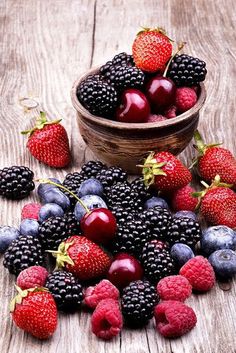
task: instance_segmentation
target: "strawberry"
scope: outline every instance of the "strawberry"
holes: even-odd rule
[[[85,237],[76,235],[69,238],[64,242],[59,245],[58,251],[51,251],[53,256],[57,258],[57,268],[61,268],[65,267],[67,271],[72,273],[78,278],[82,280],[87,280],[105,275],[110,266],[111,262],[110,257],[96,244],[91,241]]]
[[[192,193],[197,191],[189,185],[187,185],[182,188],[177,190],[172,194],[171,201],[172,207],[174,211],[179,211],[183,210],[194,211],[196,208],[198,203],[198,199],[192,195]]]
[[[143,169],[144,182],[146,186],[154,184],[157,189],[161,191],[167,192],[181,188],[190,183],[192,178],[191,174],[187,168],[172,154],[168,152],[152,152],[145,161],[144,165],[140,165]]]
[[[66,166],[70,163],[71,159],[70,153],[69,144],[67,133],[64,127],[60,123],[61,120],[52,121],[48,122],[46,116],[44,112],[40,112],[40,117],[36,121],[36,125],[33,129],[21,132],[24,134],[30,134],[27,144],[27,147],[31,153],[35,158],[49,166],[57,168],[61,168]]]
[[[205,181],[210,182],[214,179],[216,175],[219,175],[222,182],[232,184],[235,189],[236,187],[236,160],[230,151],[224,148],[219,146],[219,144],[213,144],[205,145],[200,134],[197,130],[194,135],[196,145],[193,146],[199,151],[199,156],[195,159],[194,163],[198,163],[198,171],[200,175]]]
[[[156,28],[152,29],[148,28],[144,28],[143,30],[138,33],[133,43],[132,52],[135,64],[139,68],[147,72],[155,72],[159,70],[164,71],[165,65],[170,58],[172,53],[172,45],[170,39],[166,35],[164,30],[160,28]]]
[[[27,332],[40,339],[46,339],[53,335],[56,329],[57,325],[57,310],[55,302],[52,295],[48,292],[46,288],[33,288],[26,290],[22,290],[16,286],[18,293],[16,297],[12,301],[10,305],[10,309],[12,316],[13,320],[18,327]]]

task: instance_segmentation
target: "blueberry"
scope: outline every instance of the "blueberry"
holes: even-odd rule
[[[175,260],[176,264],[180,267],[182,267],[187,261],[195,256],[192,250],[188,245],[181,243],[175,243],[171,248],[171,252],[170,250],[171,257]]]
[[[179,211],[174,214],[173,217],[177,218],[181,218],[186,217],[191,219],[195,221],[197,220],[197,216],[194,212],[190,211],[189,211],[181,210],[183,211]]]
[[[149,199],[145,202],[144,207],[145,209],[149,209],[154,207],[156,206],[160,206],[160,207],[169,209],[169,207],[166,201],[162,198],[153,196],[153,197]]]
[[[230,249],[225,249],[221,250],[218,250],[212,253],[208,259],[212,266],[213,266],[215,273],[219,276],[223,278],[229,278],[235,275],[236,273],[236,252]]]
[[[23,219],[20,225],[20,234],[22,235],[26,235],[26,236],[30,235],[36,237],[38,236],[39,224],[35,219]]]
[[[44,193],[49,190],[53,188],[57,188],[56,186],[51,184],[45,183],[40,183],[37,189],[38,196],[41,198]],[[58,184],[62,184],[61,183],[58,179],[54,178],[47,178],[50,180]]]
[[[99,196],[95,195],[86,195],[81,198],[81,199],[87,207],[91,210],[91,209],[100,208],[108,208],[106,204],[103,199]],[[77,202],[75,206],[75,210],[74,211],[76,219],[79,221],[82,219],[86,212],[79,202]]]
[[[40,210],[39,215],[39,221],[42,222],[51,217],[55,217],[60,216],[58,217],[63,217],[64,213],[64,210],[58,204],[52,203],[48,203],[44,205],[43,205]]]
[[[221,225],[217,226],[212,226],[204,230],[203,233],[201,241],[201,247],[204,252],[206,255],[210,255],[212,253],[217,250],[224,249],[230,249],[235,250],[236,248],[236,232],[234,231],[230,228],[226,226],[222,226]]]
[[[100,181],[94,178],[90,178],[82,182],[78,190],[77,191],[78,195],[80,198],[86,195],[94,195],[103,196],[103,186]]]
[[[69,199],[62,191],[55,187],[47,190],[42,193],[40,198],[43,205],[44,204],[53,203],[58,205],[65,210],[67,210],[70,206],[70,201]]]
[[[17,228],[8,226],[0,226],[0,253],[4,253],[13,240],[15,240],[20,234],[19,230]]]

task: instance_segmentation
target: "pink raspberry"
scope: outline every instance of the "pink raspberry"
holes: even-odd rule
[[[182,113],[188,110],[194,106],[196,104],[197,100],[197,95],[194,89],[187,87],[180,87],[182,88],[177,88],[176,93],[176,99],[175,101],[177,109],[180,113]]]
[[[196,190],[189,185],[187,185],[180,189],[179,189],[172,194],[172,198],[171,202],[173,210],[176,211],[186,210],[191,211],[195,211],[196,207],[198,203],[198,199],[197,198],[192,196],[192,193],[196,191]]]
[[[27,218],[28,219],[34,219],[38,220],[39,218],[39,211],[41,207],[41,204],[35,203],[31,203],[27,204],[22,208],[21,217],[22,220]]]
[[[182,276],[186,277],[192,286],[193,289],[197,291],[204,292],[209,290],[214,286],[215,282],[215,274],[213,268],[207,259],[206,259],[202,256],[197,256],[187,261],[182,267],[179,272]]]
[[[152,123],[153,122],[157,122],[166,120],[168,119],[164,116],[159,114],[150,114],[147,121],[148,122]]]
[[[196,315],[192,308],[183,303],[178,301],[174,301],[170,300],[171,301],[164,301],[156,306],[154,314],[156,322],[156,327],[159,332],[165,337],[178,337],[183,335],[192,329],[196,325],[197,321]]]
[[[99,302],[95,310],[92,315],[91,322],[92,328],[92,332],[98,337],[103,339],[108,340],[117,335],[118,335],[123,325],[123,320],[118,301],[113,299],[104,299]]]
[[[42,287],[45,285],[48,274],[48,272],[44,267],[40,266],[32,266],[28,268],[20,272],[20,273],[17,278],[17,286],[21,288],[22,290],[37,287]]]
[[[175,275],[171,276],[168,276],[160,280],[158,284],[157,285],[157,291],[159,295],[162,300],[168,300],[185,301],[191,295],[192,291],[192,287],[189,282],[186,278],[180,275]]]
[[[175,118],[177,115],[177,110],[176,106],[173,105],[169,107],[165,110],[164,115],[167,119]]]
[[[94,287],[89,287],[85,290],[84,297],[85,295],[84,302],[88,307],[89,307],[93,309],[97,306],[100,301],[104,299],[111,299],[118,300],[119,298],[119,290],[109,281],[105,279],[101,281]]]

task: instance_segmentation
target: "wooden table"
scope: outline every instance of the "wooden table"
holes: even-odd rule
[[[207,99],[201,115],[199,128],[208,141],[224,141],[224,145],[236,153],[235,137],[236,127],[235,111],[236,107],[235,100],[236,21],[235,4],[234,0],[200,0],[196,1],[186,0],[129,0],[2,0],[0,4],[0,13],[1,63],[0,67],[1,81],[0,168],[16,164],[29,166],[37,177],[54,176],[63,179],[67,172],[78,170],[82,164],[93,156],[86,148],[78,132],[74,111],[70,98],[70,89],[74,80],[84,71],[93,66],[104,62],[123,50],[129,52],[132,41],[140,25],[147,26],[160,26],[166,28],[171,39],[187,41],[186,52],[203,59],[207,62],[208,72],[206,83]],[[235,325],[236,318],[235,303],[236,287],[234,281],[225,292],[217,285],[210,293],[192,296],[187,303],[195,309],[198,319],[198,323],[195,329],[182,338],[174,340],[164,340],[155,330],[153,321],[144,329],[135,331],[124,329],[119,337],[108,343],[98,340],[90,331],[90,314],[80,313],[68,316],[61,314],[57,331],[51,340],[43,342],[37,340],[19,330],[13,325],[8,312],[8,303],[14,292],[14,278],[1,266],[0,274],[1,322],[0,348],[2,353],[36,353],[41,352],[62,353],[113,353],[117,352],[128,353],[180,353],[184,352],[229,353],[236,352]],[[19,98],[30,94],[38,95],[42,107],[51,118],[63,117],[63,123],[68,132],[74,159],[72,167],[64,170],[53,170],[39,163],[29,155],[25,147],[26,139],[19,132],[33,125],[34,111],[25,115],[18,102]],[[0,224],[18,225],[20,221],[20,211],[23,205],[30,200],[12,202],[0,199]],[[193,149],[190,145],[180,157],[189,161],[193,153]],[[30,199],[37,200],[35,192]]]

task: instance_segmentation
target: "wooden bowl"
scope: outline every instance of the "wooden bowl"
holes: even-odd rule
[[[109,165],[115,165],[121,167],[132,174],[138,174],[142,171],[135,166],[141,163],[148,154],[149,151],[168,151],[176,155],[183,151],[193,137],[193,134],[197,127],[199,119],[199,109],[203,106],[206,96],[204,84],[200,84],[200,91],[197,103],[191,109],[175,118],[164,121],[152,123],[124,123],[111,120],[93,115],[86,110],[79,101],[76,95],[77,88],[81,82],[88,76],[97,72],[99,68],[95,68],[88,71],[74,82],[71,92],[72,103],[77,112],[78,123],[80,132],[83,139],[98,159]]]

